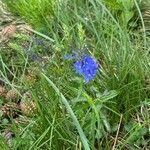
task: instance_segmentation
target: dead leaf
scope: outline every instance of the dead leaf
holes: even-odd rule
[[[10,26],[6,26],[2,31],[2,36],[6,37],[7,38],[11,37],[15,34],[16,30],[16,26],[14,25],[8,25]]]

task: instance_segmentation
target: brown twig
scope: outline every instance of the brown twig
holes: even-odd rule
[[[113,145],[112,150],[115,150],[115,148],[117,141],[120,128],[123,116],[121,113],[119,124],[117,131],[116,136],[114,140],[114,144]]]

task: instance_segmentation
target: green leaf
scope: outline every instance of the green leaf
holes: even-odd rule
[[[114,98],[115,97],[119,94],[119,92],[115,90],[110,90],[112,91],[107,92],[109,91],[105,91],[103,95],[104,96],[102,96],[95,100],[101,102],[102,103]]]

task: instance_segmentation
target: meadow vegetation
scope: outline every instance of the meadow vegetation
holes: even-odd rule
[[[150,149],[150,73],[149,34],[148,26],[150,17],[150,13],[145,6],[150,5],[148,1],[132,0],[56,0],[3,0],[7,10],[13,14],[14,20],[10,23],[2,22],[0,25],[5,27],[8,24],[12,24],[17,27],[14,35],[6,39],[0,41],[0,131],[0,149],[6,150],[10,148],[19,150],[46,149],[66,150],[73,149],[79,150],[83,149],[88,150],[111,150],[127,149],[132,150],[146,150]],[[83,54],[92,57],[98,65],[98,69],[92,80],[85,82],[84,77],[77,72],[74,67],[74,63],[82,59]],[[78,56],[73,59],[65,59],[65,56],[72,56],[75,52]],[[29,24],[22,29],[20,29],[22,24]]]

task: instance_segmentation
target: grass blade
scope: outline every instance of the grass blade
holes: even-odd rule
[[[90,150],[90,149],[87,138],[86,137],[80,125],[78,120],[73,111],[68,102],[64,96],[59,90],[56,86],[46,75],[42,73],[43,76],[53,88],[56,92],[61,98],[62,102],[65,106],[73,121],[75,126],[76,126],[77,129],[80,136],[82,142],[85,149],[86,150]]]

